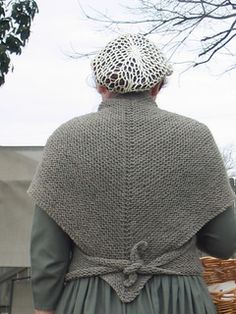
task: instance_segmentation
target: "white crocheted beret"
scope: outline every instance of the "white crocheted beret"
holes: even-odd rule
[[[111,91],[120,93],[135,92],[148,90],[168,76],[172,74],[172,68],[160,50],[156,46],[156,45],[149,40],[144,35],[138,34],[125,34],[120,36],[106,45],[104,49],[101,50],[92,62],[92,67],[97,84],[105,86]]]

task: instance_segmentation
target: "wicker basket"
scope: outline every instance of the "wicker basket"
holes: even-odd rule
[[[215,258],[209,257],[202,257],[201,260],[204,267],[204,271],[203,275],[205,282],[209,285],[220,283],[223,283],[229,281],[236,281],[236,259],[223,260]],[[213,301],[216,306],[218,314],[236,314],[236,288],[226,290],[223,292],[212,292],[210,293],[212,297]]]

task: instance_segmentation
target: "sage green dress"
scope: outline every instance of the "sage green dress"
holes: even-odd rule
[[[216,313],[215,307],[212,302],[205,284],[202,277],[196,276],[155,275],[149,280],[141,291],[140,295],[133,301],[129,303],[123,303],[118,297],[115,291],[102,279],[99,276],[76,279],[64,285],[64,276],[67,271],[74,245],[71,240],[62,230],[43,210],[36,206],[32,230],[31,243],[32,287],[34,305],[35,309],[42,310],[55,310],[55,314],[212,314]],[[206,228],[201,233],[199,237],[199,246],[204,247],[205,251],[210,251],[214,252],[213,254],[228,258],[236,248],[236,224],[233,212],[232,210],[226,210]]]

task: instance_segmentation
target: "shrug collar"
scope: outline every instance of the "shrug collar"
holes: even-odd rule
[[[133,93],[117,94],[110,98],[102,101],[99,106],[97,111],[101,111],[103,109],[108,107],[127,106],[138,107],[142,106],[153,107],[157,107],[157,104],[149,93],[149,91],[145,92],[137,92]]]

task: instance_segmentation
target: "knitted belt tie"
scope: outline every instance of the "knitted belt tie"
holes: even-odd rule
[[[168,269],[168,263],[179,257],[181,255],[185,254],[193,244],[195,242],[195,238],[193,236],[192,240],[187,242],[181,250],[176,249],[176,250],[162,254],[151,261],[146,265],[140,256],[140,251],[143,251],[147,248],[148,244],[147,242],[142,240],[134,245],[131,250],[130,254],[130,258],[128,260],[118,259],[113,259],[97,257],[88,255],[83,252],[78,248],[74,252],[73,256],[74,264],[72,263],[73,268],[71,268],[69,272],[66,276],[66,280],[69,280],[80,273],[84,277],[85,273],[91,275],[107,274],[112,273],[122,272],[127,278],[123,281],[123,285],[127,288],[133,286],[136,282],[138,278],[138,274],[147,274],[147,275],[160,273],[174,275],[182,273],[175,270]],[[90,261],[95,264],[96,270],[95,272],[92,268],[90,274],[87,270],[87,273],[81,269],[80,264],[80,260],[82,258],[84,259],[83,263]]]
[[[133,246],[130,252],[130,256],[129,260],[120,260],[95,257],[87,255],[78,249],[74,254],[73,258],[78,259],[78,262],[74,264],[79,266],[79,260],[82,255],[85,260],[90,261],[94,263],[99,267],[103,268],[102,271],[103,274],[110,273],[112,269],[115,272],[122,272],[127,277],[123,283],[125,287],[130,287],[137,281],[138,277],[137,273],[140,269],[143,271],[145,267],[144,262],[141,258],[139,251],[143,251],[147,248],[148,244],[147,242],[142,240]],[[74,269],[66,275],[67,279],[71,276],[72,273],[77,273],[77,269]]]
[[[136,243],[131,250],[130,257],[131,264],[125,267],[124,266],[123,273],[126,275],[128,275],[128,277],[125,281],[124,279],[124,286],[126,287],[130,287],[136,282],[138,278],[137,271],[143,266],[144,262],[140,257],[139,253],[139,249],[143,251],[144,250],[147,248],[148,244],[146,241],[141,241],[137,243]]]

